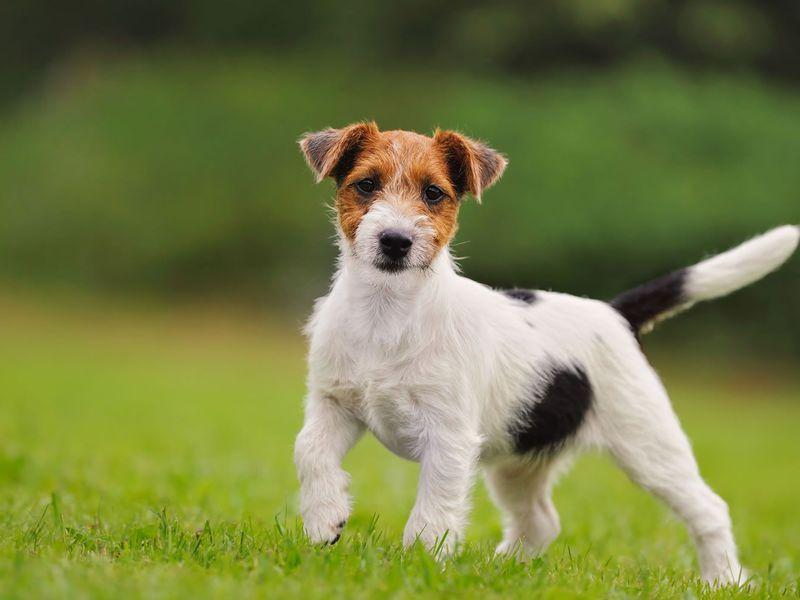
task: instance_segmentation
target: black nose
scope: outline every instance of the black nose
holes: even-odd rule
[[[400,260],[407,254],[412,245],[412,239],[405,234],[396,230],[389,229],[381,233],[379,239],[381,249],[384,255],[393,260]]]

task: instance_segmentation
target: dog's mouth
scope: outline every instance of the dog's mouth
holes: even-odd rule
[[[398,273],[406,270],[410,268],[407,258],[393,259],[385,257],[380,257],[373,263],[376,268],[381,271],[387,273]]]

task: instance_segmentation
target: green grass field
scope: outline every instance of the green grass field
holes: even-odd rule
[[[296,513],[297,489],[290,449],[301,419],[304,367],[298,321],[273,318],[235,307],[169,309],[157,306],[114,306],[98,300],[43,300],[17,293],[0,293],[0,597],[306,597],[577,597],[581,596],[714,597],[798,597],[800,570],[800,446],[798,439],[800,380],[754,368],[730,370],[695,360],[660,365],[708,481],[729,501],[743,558],[759,580],[755,591],[709,591],[698,582],[693,551],[684,530],[659,504],[633,486],[604,457],[584,457],[555,492],[564,532],[545,556],[527,565],[492,558],[491,550],[501,534],[499,519],[480,484],[476,488],[474,512],[464,551],[441,566],[421,551],[403,552],[399,546],[403,524],[414,498],[416,469],[366,438],[347,459],[357,506],[340,544],[330,548],[311,548],[302,538]]]

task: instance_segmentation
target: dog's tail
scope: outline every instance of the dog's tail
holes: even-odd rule
[[[679,270],[623,293],[611,301],[611,305],[626,318],[636,334],[649,332],[656,323],[688,309],[698,302],[724,296],[758,280],[779,267],[796,249],[800,235],[800,226],[785,225],[771,230],[721,254],[712,257],[693,266]]]

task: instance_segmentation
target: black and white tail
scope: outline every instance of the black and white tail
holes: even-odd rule
[[[800,227],[786,225],[771,230],[728,251],[710,258],[690,267],[684,268],[625,292],[612,300],[611,305],[627,319],[636,333],[647,333],[658,322],[686,310],[698,302],[721,297],[757,281],[783,264],[796,249],[800,235]]]

